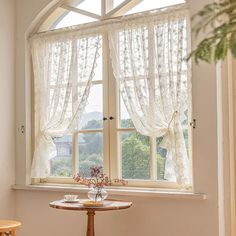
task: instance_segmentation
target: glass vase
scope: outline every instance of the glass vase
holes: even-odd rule
[[[96,202],[100,202],[106,199],[108,195],[107,191],[103,188],[99,187],[95,187],[91,189],[90,190],[88,193],[88,198],[92,201]]]

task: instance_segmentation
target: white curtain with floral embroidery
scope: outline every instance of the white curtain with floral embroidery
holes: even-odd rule
[[[100,46],[101,37],[97,34],[83,34],[74,31],[55,34],[46,34],[38,35],[31,40],[31,48],[33,64],[35,96],[35,149],[31,172],[32,178],[44,178],[50,175],[50,159],[56,156],[56,147],[53,141],[53,137],[61,136],[66,133],[75,131],[77,129],[78,119],[82,112],[86,104],[91,85],[91,82],[94,75],[94,69],[96,65],[96,60],[98,56],[98,50]]]
[[[161,146],[167,149],[164,178],[169,181],[175,181],[182,185],[187,185],[191,183],[189,159],[184,134],[188,123],[187,118],[187,113],[189,106],[188,99],[190,87],[189,69],[186,60],[188,44],[187,38],[188,20],[188,14],[187,10],[178,10],[165,13],[159,12],[150,16],[146,15],[130,20],[124,18],[120,24],[116,23],[110,27],[109,40],[114,74],[120,88],[121,94],[127,109],[137,131],[144,135],[152,137],[162,137]]]

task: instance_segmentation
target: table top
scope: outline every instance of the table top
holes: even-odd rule
[[[97,211],[102,211],[117,210],[126,209],[132,206],[132,202],[128,202],[119,200],[108,199],[103,201],[103,205],[101,206],[83,206],[82,202],[89,199],[80,199],[80,201],[75,203],[68,203],[63,201],[65,200],[57,200],[50,203],[49,206],[53,208],[68,210],[73,210],[86,211],[90,210]]]
[[[0,220],[0,232],[5,232],[5,230],[10,230],[18,227],[21,226],[21,223],[17,221],[5,220]]]

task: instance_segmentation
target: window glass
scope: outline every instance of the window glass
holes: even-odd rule
[[[102,166],[103,168],[103,137],[102,132],[95,132],[91,133],[87,133],[79,134],[78,139],[78,161],[79,165],[78,172],[84,175],[89,177],[90,175],[90,167],[98,166]]]
[[[90,94],[89,95],[87,104],[81,118],[79,122],[79,129],[81,130],[94,129],[102,128],[103,124],[103,120],[102,122],[103,116],[103,91],[102,84],[96,84],[95,86],[94,84],[90,90]]]
[[[57,29],[67,27],[80,24],[92,22],[98,20],[84,15],[73,12],[68,12],[58,24],[54,25],[54,27],[52,28]]]
[[[123,100],[121,96],[120,97],[120,127],[123,128],[132,128],[130,127],[134,128],[133,122],[132,121],[129,115]]]
[[[123,2],[125,1],[123,0],[113,0],[113,8],[117,7],[119,5]]]
[[[77,8],[87,11],[100,15],[101,15],[101,0],[86,0],[76,6]]]
[[[65,135],[67,136],[59,137],[53,137],[54,145],[55,143],[57,153],[56,157],[52,158],[50,161],[50,175],[53,176],[68,177],[72,176],[72,136],[70,135]]]
[[[183,0],[150,0],[144,0],[139,4],[137,5],[126,13],[127,14],[131,14],[144,11],[166,7],[173,5],[179,4],[181,3],[185,3],[185,1]]]
[[[121,151],[122,173],[122,178],[127,179],[142,179],[146,180],[150,178],[150,147],[149,138],[141,135],[134,131],[135,132],[120,132]]]
[[[164,178],[165,170],[165,166],[167,150],[164,148],[160,147],[160,144],[163,138],[161,137],[156,139],[156,160],[157,164],[156,162],[157,170],[157,180],[165,180]]]

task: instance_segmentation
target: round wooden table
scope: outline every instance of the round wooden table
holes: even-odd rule
[[[0,220],[0,236],[10,235],[13,236],[15,235],[15,229],[21,226],[21,223],[17,221],[7,220]]]
[[[104,211],[117,210],[126,209],[132,206],[132,202],[128,202],[117,200],[107,200],[103,201],[103,205],[98,207],[92,206],[83,206],[82,202],[86,199],[81,199],[80,202],[72,203],[67,203],[63,201],[65,200],[60,200],[54,201],[49,204],[49,206],[53,208],[66,210],[70,210],[87,211],[88,220],[87,221],[87,232],[86,236],[95,236],[94,225],[94,216],[96,211]]]

